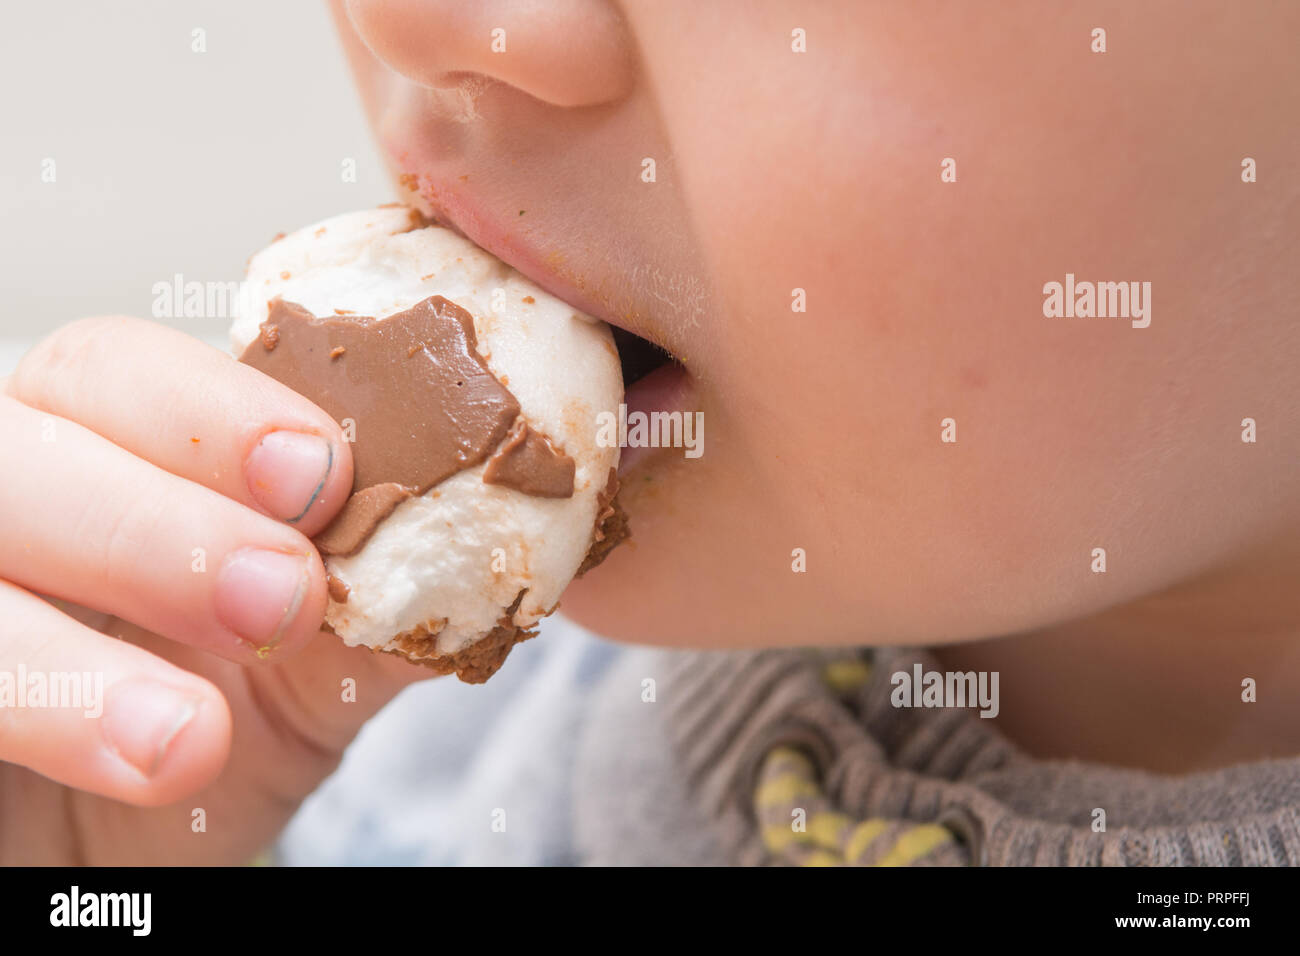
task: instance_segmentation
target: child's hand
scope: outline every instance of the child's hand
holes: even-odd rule
[[[325,568],[307,537],[325,526],[347,497],[353,480],[350,452],[337,425],[323,411],[275,381],[182,333],[135,319],[103,318],[73,322],[26,355],[0,395],[0,761],[0,838],[0,863],[243,861],[280,828],[299,802],[330,771],[361,724],[422,669],[318,634],[326,604]],[[104,613],[73,618],[35,595],[39,592]],[[355,680],[355,702],[344,700],[347,678]]]

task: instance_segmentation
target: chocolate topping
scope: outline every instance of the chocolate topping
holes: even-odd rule
[[[350,594],[350,588],[343,580],[327,573],[327,588],[328,594],[331,600],[340,604],[346,603]]]
[[[240,358],[313,401],[341,423],[350,418],[355,424],[353,493],[333,523],[314,539],[324,554],[346,555],[355,552],[403,499],[423,492],[460,471],[481,463],[496,451],[484,472],[484,480],[539,497],[570,497],[573,492],[575,463],[542,434],[529,427],[514,396],[493,374],[479,353],[471,314],[441,296],[432,296],[406,311],[381,319],[352,315],[317,318],[301,305],[275,298],[258,337]]]
[[[551,498],[567,498],[572,496],[574,488],[575,461],[555,447],[546,436],[530,428],[521,415],[514,424],[503,442],[488,462],[483,473],[483,482],[506,486],[532,496]]]
[[[261,340],[248,346],[241,360],[265,372],[316,403],[339,422],[351,418],[357,425],[353,450],[354,490],[391,482],[420,494],[451,475],[484,461],[505,436],[521,409],[513,395],[497,380],[479,354],[471,314],[441,296],[433,296],[405,311],[381,320],[362,316],[316,318],[303,307],[279,298],[271,301]]]
[[[592,541],[587,554],[574,577],[580,577],[603,561],[613,549],[631,536],[627,515],[617,498],[620,486],[615,468],[611,467],[605,488],[597,494],[597,512],[592,534]]]
[[[400,484],[389,482],[364,488],[352,494],[334,520],[312,540],[322,554],[345,555],[353,553],[366,541],[377,525],[391,514],[398,504],[412,496],[412,492]]]

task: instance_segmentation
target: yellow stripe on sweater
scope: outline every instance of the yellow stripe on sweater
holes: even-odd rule
[[[872,673],[870,664],[859,656],[831,661],[825,665],[822,672],[823,681],[836,693],[842,694],[855,690],[869,682]]]
[[[852,863],[860,859],[872,842],[878,838],[890,825],[890,821],[881,819],[870,819],[858,825],[847,840],[845,848],[845,859]]]
[[[839,852],[843,845],[843,837],[854,824],[854,820],[844,814],[832,811],[822,811],[810,815],[807,822],[807,830],[812,842],[821,847]]]
[[[828,851],[822,850],[814,850],[807,858],[802,861],[802,866],[842,866],[844,861],[838,855]]]
[[[761,828],[761,837],[766,848],[773,853],[781,853],[796,844],[808,844],[812,842],[812,838],[808,833],[801,831],[795,831],[790,825],[770,824]]]
[[[880,866],[906,866],[926,855],[941,844],[952,839],[952,833],[943,826],[932,824],[923,824],[914,828],[902,836],[895,844],[875,865]]]
[[[790,804],[802,797],[820,797],[822,792],[817,783],[796,772],[786,772],[778,775],[764,781],[758,788],[755,799],[757,807],[764,809]]]

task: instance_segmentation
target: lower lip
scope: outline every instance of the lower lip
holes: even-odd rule
[[[654,370],[627,387],[624,398],[629,417],[636,412],[680,412],[685,415],[693,411],[696,396],[691,377],[684,367],[676,363],[670,363]],[[622,448],[618,470],[620,474],[625,474],[650,457],[668,451],[676,451],[679,455],[681,450],[631,446]]]

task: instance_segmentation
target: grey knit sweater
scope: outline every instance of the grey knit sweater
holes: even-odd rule
[[[972,709],[901,709],[891,705],[891,674],[938,668],[923,650],[875,650],[867,678],[837,690],[824,677],[843,660],[843,652],[649,653],[627,657],[607,676],[593,706],[578,776],[594,785],[578,788],[578,839],[590,861],[602,863],[905,863],[925,865],[1284,865],[1300,862],[1300,760],[1267,761],[1177,777],[1072,762],[1035,760],[1021,753]],[[802,810],[808,821],[794,840],[778,831],[794,827]],[[655,704],[642,701],[644,680],[654,679]],[[817,814],[830,814],[830,828],[812,825]],[[804,768],[789,763],[791,751],[806,758]],[[595,781],[624,781],[617,793]]]
[[[305,804],[278,847],[285,863],[610,864],[1213,865],[1273,865],[1300,862],[1300,760],[1271,761],[1176,777],[1072,762],[1036,760],[1020,752],[972,709],[897,709],[890,704],[892,673],[938,667],[925,652],[887,648],[867,655],[795,651],[712,653],[623,648],[596,639],[562,618],[552,618],[540,638],[520,646],[500,673],[483,687],[436,680],[410,688],[364,729],[337,773]]]

